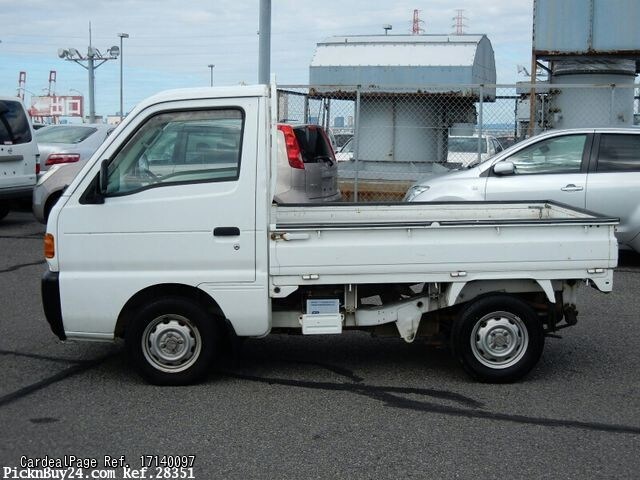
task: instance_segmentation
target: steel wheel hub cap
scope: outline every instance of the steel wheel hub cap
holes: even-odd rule
[[[526,327],[519,317],[509,312],[494,312],[481,318],[474,326],[471,337],[471,350],[477,360],[484,365],[492,368],[501,369],[514,365],[524,356],[528,345],[528,335]]]
[[[188,318],[175,314],[163,315],[151,321],[144,331],[142,338],[142,346],[145,357],[150,364],[160,370],[167,372],[177,372],[189,368],[198,358],[201,348],[201,341],[200,334],[196,326]]]

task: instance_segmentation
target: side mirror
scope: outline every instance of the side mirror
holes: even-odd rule
[[[504,161],[496,164],[493,168],[493,172],[497,175],[512,175],[515,171],[515,167],[513,163],[509,161]]]
[[[99,190],[101,195],[106,195],[108,186],[108,171],[109,161],[106,159],[101,162],[99,178]]]

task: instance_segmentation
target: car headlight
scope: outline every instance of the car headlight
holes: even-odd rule
[[[416,197],[422,193],[429,190],[431,186],[423,185],[413,185],[407,192],[405,196],[404,201],[410,202],[411,201]]]

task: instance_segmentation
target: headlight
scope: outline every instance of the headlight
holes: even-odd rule
[[[410,202],[411,201],[417,196],[424,192],[429,190],[431,186],[423,185],[413,185],[408,191],[405,196],[404,201]]]

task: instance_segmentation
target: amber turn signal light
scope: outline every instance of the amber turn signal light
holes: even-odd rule
[[[48,233],[44,235],[44,252],[45,258],[52,259],[55,255],[55,244],[54,237],[52,234]]]

